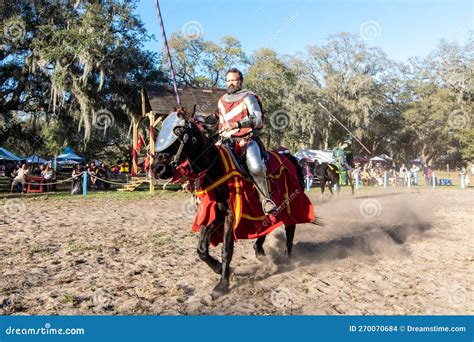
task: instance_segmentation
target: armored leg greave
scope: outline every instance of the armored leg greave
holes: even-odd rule
[[[275,204],[272,200],[269,192],[266,174],[266,168],[265,163],[262,158],[258,144],[252,140],[246,145],[246,164],[249,171],[259,191],[259,196],[262,203],[262,207],[265,214],[269,214],[277,209]]]

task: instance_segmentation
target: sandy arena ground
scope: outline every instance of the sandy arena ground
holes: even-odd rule
[[[332,199],[322,198],[315,188],[309,193],[318,214],[325,222],[325,227],[301,225],[297,228],[292,262],[287,264],[282,256],[284,232],[280,227],[266,241],[267,260],[262,262],[255,258],[252,247],[253,241],[237,241],[232,264],[231,293],[215,301],[209,296],[218,278],[196,255],[197,234],[190,232],[193,216],[187,192],[159,194],[154,196],[103,194],[86,198],[69,196],[52,196],[0,199],[0,314],[41,314],[82,315],[86,314],[153,315],[288,315],[381,314],[385,315],[424,314],[474,315],[474,189],[372,189],[360,190],[354,199],[345,193]],[[212,249],[212,254],[220,257],[220,247]]]

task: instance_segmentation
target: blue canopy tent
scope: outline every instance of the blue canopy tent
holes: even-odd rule
[[[36,164],[44,164],[48,161],[36,155],[33,155],[28,157],[27,156],[26,161],[27,163]]]
[[[67,147],[62,153],[62,154],[58,155],[56,158],[58,165],[73,165],[82,163],[85,159],[84,158],[79,156],[75,153],[71,147]],[[54,158],[52,162],[54,168]]]
[[[9,151],[4,148],[0,147],[0,160],[15,161],[21,161],[25,159],[23,158],[21,158]]]

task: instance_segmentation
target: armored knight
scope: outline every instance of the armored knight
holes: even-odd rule
[[[259,138],[259,133],[263,126],[263,119],[262,108],[256,95],[250,91],[242,88],[243,76],[239,69],[232,68],[226,73],[227,93],[220,98],[218,104],[219,126],[219,132],[223,137],[227,138],[231,137],[240,148],[245,159],[245,163],[250,174],[258,191],[263,210],[267,216],[277,209],[275,204],[272,200],[268,188],[266,173],[266,166],[263,157],[263,146]]]

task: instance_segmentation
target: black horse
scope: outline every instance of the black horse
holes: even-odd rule
[[[193,114],[189,117],[183,110],[179,110],[172,119],[176,121],[171,126],[171,131],[175,139],[159,149],[152,167],[153,171],[158,178],[165,179],[172,177],[175,173],[178,166],[187,160],[191,169],[194,174],[206,174],[199,187],[205,188],[223,176],[225,172],[218,159],[218,149],[212,136],[207,135],[202,128],[207,124],[198,123]],[[212,297],[216,299],[229,291],[230,265],[233,256],[234,240],[233,230],[234,214],[230,204],[230,190],[225,182],[215,188],[215,196],[217,212],[215,220],[209,226],[201,226],[197,251],[199,258],[205,262],[213,271],[221,276],[220,280],[213,290]],[[209,255],[209,248],[212,234],[217,230],[223,228],[222,262]],[[286,232],[286,254],[290,257],[296,225],[285,226]],[[258,257],[265,254],[262,245],[266,238],[262,237],[257,240],[254,248]],[[300,169],[298,177],[301,183],[301,189],[303,189],[303,174]],[[298,164],[293,157],[294,162],[298,169]],[[160,135],[157,141],[160,142]]]
[[[340,189],[339,184],[339,176],[338,167],[331,163],[324,162],[315,166],[315,176],[319,179],[319,183],[321,190],[321,194],[325,194],[324,193],[325,188],[327,185],[332,196],[333,193],[333,187],[337,185],[337,190],[339,194]]]
[[[341,171],[336,164],[324,162],[315,166],[315,175],[320,181],[321,192],[323,195],[327,184],[332,196],[334,185],[336,188],[339,195],[340,190],[340,181],[341,177],[340,175]],[[346,173],[349,185],[351,186],[352,195],[354,195],[354,186],[350,170],[342,171]],[[350,151],[346,156],[346,161],[348,165],[353,169],[355,165],[353,159],[353,155]]]

